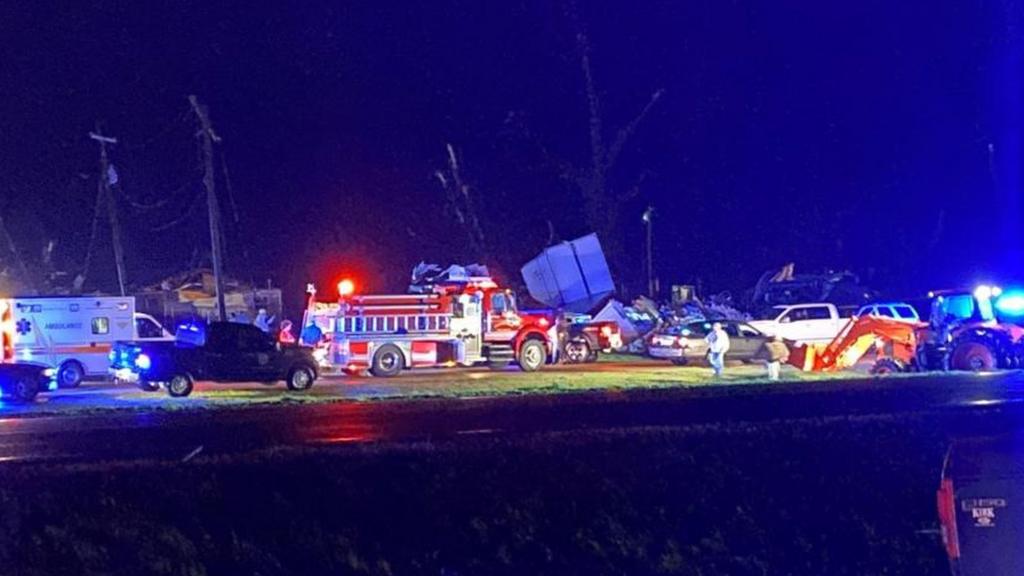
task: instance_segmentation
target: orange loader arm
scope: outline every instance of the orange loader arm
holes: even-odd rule
[[[794,348],[788,362],[805,371],[836,371],[851,368],[867,353],[874,347],[879,357],[890,357],[904,364],[909,364],[914,358],[917,345],[916,332],[927,325],[922,323],[899,321],[883,317],[863,316],[853,318],[842,328],[837,336],[827,345],[805,345]]]

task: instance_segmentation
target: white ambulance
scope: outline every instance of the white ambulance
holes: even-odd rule
[[[172,336],[151,316],[135,312],[135,301],[133,297],[113,297],[84,296],[80,297],[39,297],[0,299],[0,337],[2,341],[2,358],[4,362],[24,361],[42,363],[57,368],[57,380],[60,387],[75,387],[88,377],[107,377],[110,363],[108,356],[115,341],[142,340],[174,340]]]

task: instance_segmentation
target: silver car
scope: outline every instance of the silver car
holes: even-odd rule
[[[708,352],[708,345],[704,339],[710,331],[714,322],[710,321],[698,321],[680,325],[673,326],[660,330],[651,337],[648,347],[648,355],[654,358],[670,360],[675,364],[680,365],[705,360]],[[729,336],[730,346],[726,359],[739,360],[747,362],[759,359],[764,345],[770,338],[744,321],[721,320],[722,327]]]

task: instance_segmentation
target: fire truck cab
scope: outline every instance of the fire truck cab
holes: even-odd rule
[[[389,377],[411,368],[485,364],[494,369],[503,369],[514,361],[523,371],[534,371],[555,360],[558,348],[556,327],[549,315],[520,313],[513,292],[501,287],[488,275],[468,274],[463,267],[453,266],[427,280],[415,278],[409,293],[390,295],[362,295],[351,293],[352,284],[339,285],[339,300],[327,357],[329,365],[351,373],[367,371],[376,376]]]

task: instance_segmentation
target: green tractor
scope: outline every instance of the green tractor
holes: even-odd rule
[[[1000,294],[998,287],[980,286],[973,291],[939,291],[930,293],[931,309],[928,325],[917,333],[916,363],[919,370],[954,370],[975,372],[1017,368],[1024,362],[1024,329],[1016,325],[1000,322],[996,317],[993,302]]]

